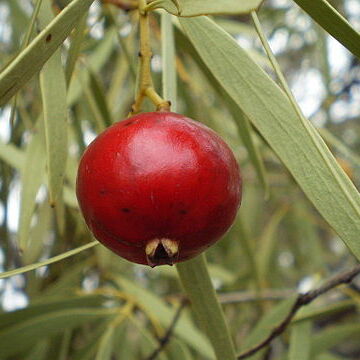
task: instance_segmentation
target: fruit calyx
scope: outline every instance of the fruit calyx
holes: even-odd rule
[[[160,265],[173,265],[173,263],[177,261],[179,254],[179,247],[177,241],[165,238],[160,239],[153,239],[148,242],[145,248],[146,257],[149,266],[154,267]]]

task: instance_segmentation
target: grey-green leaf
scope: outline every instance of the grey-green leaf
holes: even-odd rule
[[[62,188],[66,166],[67,150],[67,102],[65,77],[61,57],[61,52],[59,48],[50,58],[43,68],[40,74],[40,81],[43,107],[45,131],[47,159],[48,182],[49,190],[50,204],[54,206],[58,197],[62,192]],[[50,1],[46,0],[42,3],[39,14],[39,23],[42,29],[46,26],[53,18]]]
[[[311,329],[312,325],[310,321],[306,321],[298,324],[293,325],[291,329],[289,354],[288,360],[310,360],[311,340]]]
[[[160,8],[164,9],[170,13],[177,16],[189,17],[202,15],[215,14],[243,14],[248,13],[258,8],[263,0],[244,0],[240,1],[228,0],[219,0],[215,1],[201,0],[154,0],[148,5],[148,9],[155,9]]]
[[[183,28],[204,62],[225,90],[240,107],[263,136],[291,173],[302,189],[317,209],[343,240],[357,258],[360,259],[360,242],[358,236],[360,229],[360,199],[359,194],[355,187],[339,166],[329,150],[310,122],[306,121],[302,122],[297,115],[285,94],[277,85],[247,54],[232,37],[208,18],[204,17],[193,19],[180,19]]]
[[[360,33],[354,29],[344,17],[326,0],[294,0],[297,4],[311,16],[323,28],[347,48],[351,52],[359,58],[360,58]]]
[[[74,0],[41,32],[0,74],[0,105],[5,104],[20,89],[26,84],[29,79],[39,71],[45,63],[63,42],[77,23],[80,17],[88,8],[94,0]]]
[[[37,316],[24,321],[19,322],[9,328],[3,329],[0,333],[0,356],[4,357],[18,353],[35,344],[40,339],[48,337],[54,334],[61,333],[64,329],[68,329],[76,327],[93,320],[105,319],[114,316],[117,310],[113,309],[76,308],[70,309],[58,311],[44,315]]]
[[[37,133],[32,138],[30,143],[27,148],[24,162],[21,174],[21,180],[20,211],[18,235],[18,240],[20,248],[25,248],[28,244],[29,235],[31,220],[36,204],[36,196],[40,186],[43,182],[45,174],[45,165],[46,161],[44,139],[44,128],[42,119],[40,119],[37,129]]]
[[[113,325],[109,325],[104,333],[101,337],[97,351],[95,360],[111,360],[113,347],[114,330],[114,326]]]

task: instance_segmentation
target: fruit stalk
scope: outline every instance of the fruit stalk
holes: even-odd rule
[[[177,269],[182,285],[186,292],[191,302],[191,306],[196,316],[207,335],[212,345],[218,360],[235,360],[236,356],[233,342],[220,304],[219,303],[208,272],[205,254],[203,254],[193,259],[176,265]]]
[[[139,84],[135,101],[132,107],[131,115],[139,113],[141,111],[141,107],[145,97],[146,96],[152,101],[157,108],[157,110],[169,111],[170,107],[169,102],[163,99],[154,89],[151,73],[151,66],[152,52],[150,44],[150,30],[148,13],[146,10],[146,0],[139,0],[139,20],[140,42],[140,47],[139,56],[140,60],[139,79]]]

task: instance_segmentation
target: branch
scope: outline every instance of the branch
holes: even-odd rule
[[[358,265],[349,271],[340,274],[334,277],[321,286],[317,289],[307,292],[303,294],[299,294],[293,306],[288,314],[282,322],[276,327],[272,331],[268,337],[257,345],[239,355],[237,359],[239,360],[244,359],[254,354],[269,345],[273,340],[284,332],[299,309],[303,306],[307,305],[321,295],[338,286],[342,284],[346,284],[351,282],[356,276],[360,274],[360,265]]]
[[[145,359],[148,360],[155,360],[160,353],[165,347],[167,345],[171,338],[176,325],[180,317],[182,311],[188,303],[188,299],[183,299],[180,304],[168,329],[163,337],[159,339],[159,346]]]

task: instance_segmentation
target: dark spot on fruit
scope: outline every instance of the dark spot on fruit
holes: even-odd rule
[[[183,215],[185,215],[189,212],[187,210],[183,209],[182,210],[181,209],[179,213]]]
[[[129,126],[135,123],[133,122],[135,121],[130,121],[126,123],[125,122],[124,126]]]
[[[45,40],[46,40],[47,43],[51,41],[52,39],[52,34],[48,34]]]
[[[108,192],[104,189],[102,189],[99,191],[100,195],[104,195]]]
[[[122,208],[121,211],[125,213],[129,213],[132,211],[128,208]]]

